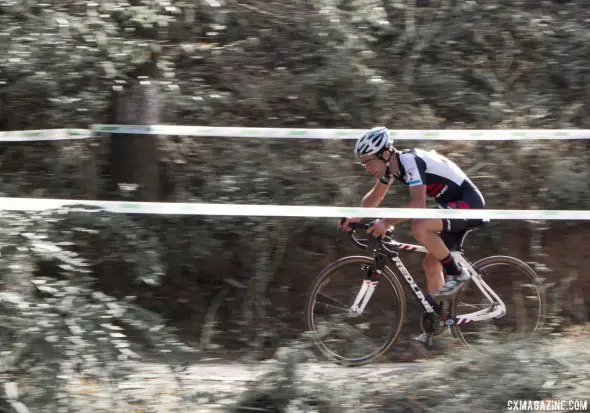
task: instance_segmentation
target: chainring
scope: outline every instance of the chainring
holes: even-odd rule
[[[426,333],[434,336],[438,335],[442,333],[445,327],[444,322],[438,314],[434,313],[424,313],[420,319],[420,323],[422,330]]]

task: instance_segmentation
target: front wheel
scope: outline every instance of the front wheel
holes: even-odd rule
[[[338,260],[325,267],[315,279],[307,297],[305,308],[305,320],[307,329],[312,332],[316,346],[324,356],[340,365],[356,366],[368,364],[384,354],[395,342],[402,328],[405,309],[405,297],[400,282],[392,271],[386,267],[370,299],[360,315],[351,311],[369,270],[374,268],[374,259],[364,256],[349,256]]]
[[[476,321],[460,325],[456,324],[451,327],[452,333],[466,345],[477,352],[483,352],[492,345],[530,338],[541,329],[544,323],[546,308],[546,296],[540,278],[531,267],[522,261],[508,256],[491,256],[475,262],[472,266],[504,303],[506,307],[506,314],[495,319]],[[458,316],[489,308],[490,303],[472,279],[467,284],[457,295],[452,302],[450,308],[450,316],[454,318]]]

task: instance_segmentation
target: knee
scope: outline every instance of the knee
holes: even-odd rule
[[[419,236],[424,233],[428,231],[427,224],[426,220],[422,219],[413,219],[411,223],[411,230],[414,236]]]

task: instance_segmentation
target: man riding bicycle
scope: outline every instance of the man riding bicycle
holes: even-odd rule
[[[440,208],[469,209],[485,209],[485,201],[479,190],[460,168],[450,160],[434,151],[415,149],[398,151],[393,145],[393,141],[386,127],[376,127],[359,136],[354,149],[354,153],[368,173],[377,178],[374,187],[362,198],[361,207],[378,207],[394,181],[392,177],[409,187],[410,198],[406,208],[425,208],[427,196],[433,198]],[[437,308],[436,299],[446,299],[455,295],[463,284],[470,276],[468,271],[457,264],[449,251],[458,248],[466,229],[483,222],[483,219],[411,219],[411,230],[416,240],[428,250],[422,264],[425,275],[426,291],[430,296],[428,300]],[[408,218],[404,218],[376,220],[367,232],[378,238]],[[338,226],[350,232],[349,222],[359,222],[362,218],[348,218]],[[445,281],[443,268],[447,276]]]

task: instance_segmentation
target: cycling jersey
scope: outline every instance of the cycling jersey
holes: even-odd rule
[[[453,162],[433,150],[428,152],[420,149],[400,151],[396,154],[400,172],[395,177],[407,186],[426,185],[426,192],[428,196],[434,198],[440,208],[463,209],[485,209],[485,201],[479,190],[459,167]],[[451,251],[461,247],[464,234],[467,229],[490,222],[488,219],[480,219],[442,218],[443,230],[440,236]]]
[[[434,198],[437,203],[442,204],[446,204],[452,201],[461,201],[464,197],[464,193],[469,191],[475,187],[463,171],[453,162],[433,150],[428,152],[420,149],[404,150],[397,153],[397,157],[400,173],[394,177],[410,187],[418,185],[426,185],[426,192],[429,197]]]

